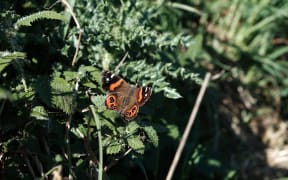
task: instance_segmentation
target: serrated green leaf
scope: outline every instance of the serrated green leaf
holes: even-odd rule
[[[66,81],[70,81],[77,78],[77,72],[71,71],[64,71],[63,74],[65,78]]]
[[[158,137],[156,130],[151,126],[147,126],[143,128],[146,133],[148,137],[151,141],[154,146],[157,147],[158,147],[159,138]]]
[[[87,74],[87,73],[91,76],[92,80],[98,82],[96,83],[100,84],[102,83],[101,78],[101,72],[99,71],[100,70],[92,66],[82,66],[78,69],[78,73],[83,74]]]
[[[20,19],[15,23],[15,27],[16,29],[22,26],[32,26],[32,23],[37,20],[45,19],[60,20],[65,21],[65,16],[61,14],[54,11],[41,11],[36,13],[35,13],[24,17]]]
[[[122,147],[120,143],[114,143],[110,145],[106,148],[106,153],[109,154],[117,154],[121,151],[121,147]]]
[[[130,121],[126,129],[127,134],[131,134],[135,133],[135,132],[139,127],[139,126],[135,121],[131,121],[131,123]]]
[[[102,112],[102,111],[106,110],[105,101],[106,96],[104,95],[99,95],[95,96],[92,96],[91,98],[91,102],[95,105],[98,112]]]
[[[11,60],[18,59],[24,59],[26,58],[26,54],[22,52],[13,52],[3,51],[5,52],[0,52],[0,72],[7,66],[13,61]]]
[[[30,114],[30,116],[36,118],[38,120],[49,120],[48,114],[43,106],[37,106],[33,108]]]
[[[112,123],[110,122],[112,121],[109,121],[105,119],[105,120],[102,121],[102,126],[104,126],[110,129],[113,133],[114,135],[118,134],[116,132],[116,128],[114,124]]]
[[[144,154],[145,147],[144,144],[141,140],[139,136],[129,136],[127,139],[128,145],[136,152],[140,154]]]
[[[115,111],[107,110],[109,111],[104,111],[103,114],[103,116],[109,119],[114,122],[117,117],[119,117],[119,113]]]
[[[120,132],[118,133],[123,135],[127,132],[125,132],[125,128],[122,126],[118,127],[117,126],[117,131]]]
[[[53,79],[51,83],[52,91],[52,104],[68,114],[72,114],[76,105],[75,106],[73,94],[73,89],[70,85],[65,79],[56,77],[56,78]]]

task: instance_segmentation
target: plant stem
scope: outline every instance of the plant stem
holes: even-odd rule
[[[72,64],[73,67],[76,62],[76,60],[79,50],[80,47],[82,34],[83,32],[81,28],[80,23],[79,23],[75,14],[73,11],[73,10],[69,3],[65,0],[61,0],[62,3],[66,6],[67,10],[71,15],[75,23],[77,28],[79,31],[77,42],[76,48],[73,58],[71,65]]]
[[[102,142],[101,127],[101,123],[99,117],[96,113],[94,108],[91,104],[90,107],[93,117],[95,121],[96,126],[98,134],[98,141],[99,155],[98,172],[98,180],[102,180],[103,170],[103,151]]]
[[[202,16],[203,14],[201,11],[195,8],[194,7],[179,3],[175,2],[173,3],[167,3],[168,5],[169,6],[180,9],[193,13],[198,14],[196,15]]]
[[[211,75],[210,73],[206,73],[205,78],[199,93],[196,100],[195,104],[192,111],[188,122],[185,129],[184,133],[182,137],[179,145],[175,154],[174,158],[167,175],[166,180],[171,180],[173,176],[175,170],[177,166],[179,160],[183,151],[185,145],[191,130],[193,124],[198,111],[199,107],[201,103],[205,92],[209,82]]]
[[[71,122],[72,116],[70,115],[67,122],[66,123],[66,129],[65,142],[67,146],[67,154],[69,170],[69,177],[70,175],[75,177],[73,172],[72,169],[72,162],[71,157],[72,159],[71,150],[70,143],[70,139],[69,135]]]

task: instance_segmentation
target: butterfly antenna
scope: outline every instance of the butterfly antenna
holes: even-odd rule
[[[117,71],[126,59],[128,55],[128,52],[126,52],[126,53],[117,66],[116,65],[115,71]]]

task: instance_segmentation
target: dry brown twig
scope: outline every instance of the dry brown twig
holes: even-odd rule
[[[75,12],[74,14],[73,10],[70,5],[66,0],[61,0],[61,3],[65,5],[67,9],[67,10],[71,15],[75,23],[77,28],[79,31],[79,33],[77,41],[76,49],[74,54],[73,59],[71,64],[72,64],[73,67],[76,62],[76,59],[79,51],[80,45],[82,34],[83,33],[80,25],[79,22],[76,17]]]
[[[171,180],[173,176],[174,172],[176,168],[182,153],[187,140],[194,122],[196,116],[198,111],[204,95],[207,88],[210,80],[211,75],[208,71],[205,76],[204,81],[202,85],[199,93],[196,100],[195,104],[191,113],[190,116],[189,120],[187,124],[183,135],[174,157],[173,162],[172,162],[167,175],[166,178],[166,180]]]

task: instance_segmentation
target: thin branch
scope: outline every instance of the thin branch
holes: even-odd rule
[[[195,104],[192,111],[188,122],[185,129],[184,133],[182,137],[179,145],[176,152],[172,163],[171,164],[169,171],[167,175],[166,180],[171,180],[173,176],[174,172],[176,168],[182,153],[187,140],[194,122],[196,116],[199,109],[199,107],[201,103],[206,90],[209,82],[210,80],[211,75],[208,71],[208,73],[206,73],[205,78],[199,93],[196,100]]]
[[[59,165],[55,166],[52,168],[47,172],[40,178],[39,179],[39,180],[43,180],[48,179],[48,175],[52,174],[53,175],[53,179],[58,180],[63,178],[61,174],[62,170],[62,165]]]
[[[79,51],[81,41],[82,33],[83,33],[79,22],[76,17],[75,12],[74,14],[73,10],[70,5],[66,0],[61,0],[62,3],[66,6],[68,11],[71,15],[72,16],[78,30],[79,30],[79,34],[78,36],[76,48],[72,62],[72,65],[73,67],[76,61],[77,56]]]
[[[218,79],[222,77],[222,76],[226,71],[224,69],[222,70],[218,73],[213,75],[211,78],[212,81],[213,79],[213,81]]]
[[[129,148],[123,155],[116,159],[115,159],[107,165],[104,167],[104,172],[105,172],[111,168],[113,166],[121,159],[129,154],[132,150],[132,148]]]

